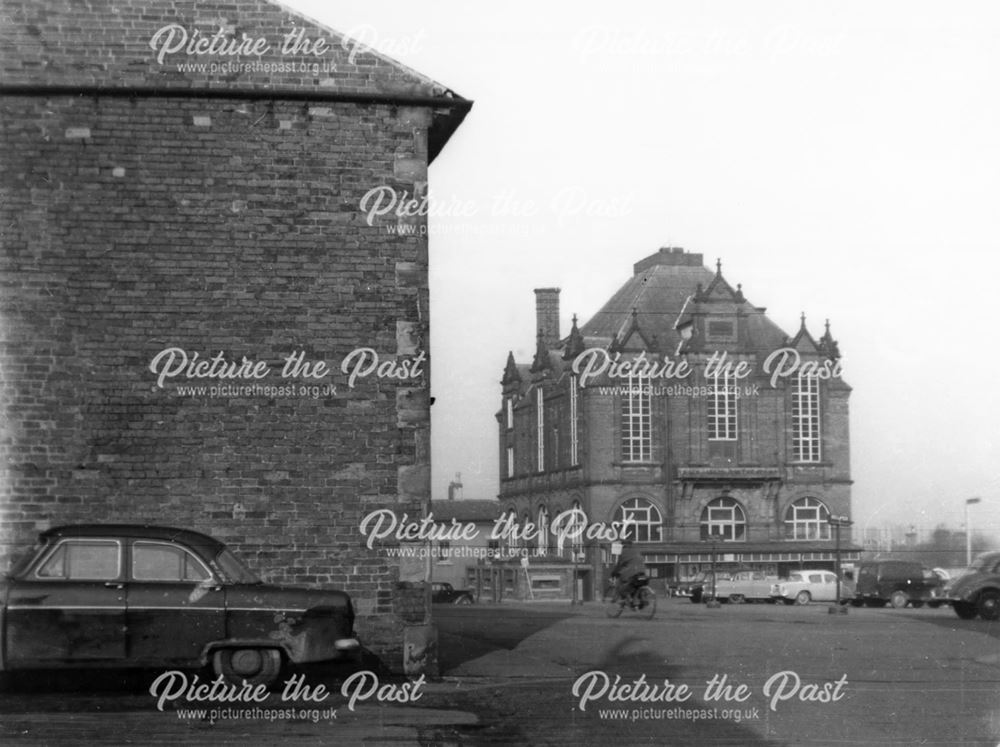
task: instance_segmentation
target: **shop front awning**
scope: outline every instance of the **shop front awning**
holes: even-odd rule
[[[711,543],[682,543],[644,547],[640,549],[647,564],[704,563],[713,561],[713,554],[716,563],[791,563],[815,561],[835,561],[837,554],[835,543],[828,541],[814,542],[721,543],[715,544],[714,553]],[[843,544],[840,548],[840,561],[858,561],[863,548],[850,544]]]

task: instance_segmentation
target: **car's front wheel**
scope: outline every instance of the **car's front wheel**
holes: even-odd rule
[[[899,590],[895,590],[890,597],[890,603],[892,607],[897,609],[906,607],[909,602],[909,598],[905,591]]]
[[[985,620],[995,620],[1000,618],[1000,591],[992,589],[986,589],[980,593],[977,603],[977,610],[980,616]]]
[[[278,679],[281,669],[281,653],[277,649],[263,648],[224,648],[216,651],[213,656],[213,670],[217,676],[222,675],[228,683],[239,685],[244,681],[252,685],[270,685]]]
[[[811,596],[810,591],[802,590],[797,593],[795,599],[795,603],[799,605],[804,605],[809,604],[811,600]]]

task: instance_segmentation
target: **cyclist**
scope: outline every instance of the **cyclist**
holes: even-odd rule
[[[622,543],[622,552],[617,563],[612,570],[611,577],[616,580],[616,590],[619,596],[624,599],[629,599],[638,587],[637,579],[646,573],[646,567],[642,555],[634,545],[631,539],[624,539]]]

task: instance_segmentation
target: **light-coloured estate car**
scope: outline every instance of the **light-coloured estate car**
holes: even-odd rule
[[[791,572],[787,579],[773,585],[771,591],[772,599],[783,601],[787,604],[807,604],[813,601],[823,601],[830,602],[837,601],[837,577],[834,572],[823,570],[804,570]],[[840,602],[854,598],[854,585],[841,579],[840,586]]]

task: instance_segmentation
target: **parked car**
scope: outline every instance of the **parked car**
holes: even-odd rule
[[[698,572],[691,580],[678,586],[678,596],[686,596],[694,603],[700,603],[712,598],[714,587],[722,584],[731,579],[734,574],[753,570],[747,567],[743,566],[732,569],[718,569],[714,574],[711,570]],[[717,574],[717,580],[712,580]]]
[[[475,600],[473,595],[470,591],[464,590],[456,590],[450,583],[444,582],[432,582],[432,603],[443,603],[465,605],[473,604]]]
[[[977,615],[986,620],[996,620],[1000,615],[1000,550],[979,555],[965,573],[950,581],[944,588],[941,595],[943,599],[950,602],[957,615],[964,619],[974,619]]]
[[[707,572],[700,572],[692,576],[683,578],[670,586],[670,595],[676,597],[684,597],[691,598],[693,602],[700,601],[700,594],[706,579],[711,577]],[[699,599],[697,600],[693,599],[693,594],[697,592]]]
[[[769,576],[760,571],[748,570],[744,570],[731,573],[725,578],[720,577],[716,584],[714,592],[717,599],[721,602],[741,603],[749,601],[762,601],[771,602],[771,592],[773,584],[777,581],[777,576]],[[711,586],[708,593],[712,593]]]
[[[819,570],[803,570],[790,572],[788,578],[773,585],[770,593],[775,601],[782,601],[786,604],[807,604],[813,601],[824,602],[845,602],[853,598],[855,593],[854,584],[843,579],[840,582],[838,601],[838,591],[837,576],[833,571]]]
[[[918,562],[895,560],[861,562],[858,568],[855,599],[851,602],[857,606],[864,604],[870,606],[884,606],[888,603],[897,608],[906,607],[909,603],[916,607],[922,606],[925,602],[934,607],[939,606],[944,600],[938,595],[942,584],[941,578],[931,570]]]
[[[206,535],[184,529],[130,525],[82,525],[58,527],[42,533],[35,548],[23,557],[0,582],[0,671],[65,667],[194,667],[211,665],[216,674],[233,683],[269,684],[278,679],[283,665],[353,658],[361,652],[353,627],[355,615],[350,597],[346,592],[265,585],[224,543]]]

